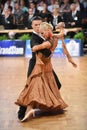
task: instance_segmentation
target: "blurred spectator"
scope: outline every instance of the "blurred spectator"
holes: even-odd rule
[[[2,23],[5,29],[14,29],[14,23],[13,25],[14,21],[14,17],[12,13],[12,6],[9,6],[8,9],[4,9],[4,15],[2,15]]]
[[[33,11],[33,15],[38,16],[39,12],[37,9],[36,4],[36,3],[32,1],[33,2],[29,2],[29,8],[32,8]]]
[[[12,13],[14,13],[14,2],[10,0],[6,0],[5,4],[4,5],[4,9],[9,9],[7,8],[10,6],[12,6]],[[4,10],[3,10],[2,14],[4,14]]]
[[[25,13],[24,18],[24,23],[25,29],[32,29],[32,26],[31,25],[33,17],[34,17],[33,10],[32,8],[29,8],[28,13]]]
[[[73,0],[76,5],[76,10],[79,11],[84,11],[84,7],[82,3],[78,0]]]
[[[81,27],[82,25],[82,18],[81,11],[77,11],[76,6],[76,4],[71,4],[70,8],[71,10],[70,14],[69,12],[70,25],[72,27]]]
[[[73,3],[70,5],[70,9],[71,11],[64,17],[66,17],[66,21],[64,22],[68,25],[65,26],[70,27],[81,27],[82,26],[81,22],[82,24],[82,19],[81,12],[79,11],[77,11],[76,6],[77,5]]]
[[[61,5],[60,10],[62,13],[66,13],[70,12],[70,5],[69,0],[63,0],[63,4]]]
[[[54,28],[55,31],[57,25],[59,24],[57,23],[63,22],[63,19],[60,13],[60,7],[58,6],[55,7],[57,8],[53,7],[52,12],[52,14],[51,21],[50,21]]]
[[[43,21],[48,22],[49,24],[51,16],[51,12],[47,9],[47,4],[43,3],[42,4],[42,10],[39,10],[39,14],[41,18],[42,16]]]
[[[65,15],[65,20],[64,18],[65,24],[65,26],[70,28],[77,27],[82,27],[82,19],[81,12],[76,10],[76,5],[77,4],[73,3],[70,5],[70,9],[71,11]],[[72,38],[74,36],[75,32],[70,32],[66,35],[68,35]]]
[[[15,9],[14,13],[15,21],[14,20],[16,27],[16,28],[23,29],[24,27],[23,21],[24,19],[24,12],[23,12],[21,8],[20,10],[20,5],[17,3],[15,3]]]
[[[28,12],[28,9],[25,5],[25,4],[24,0],[21,0],[20,3],[20,7],[23,11],[24,12]]]
[[[57,0],[50,0],[50,5],[48,5],[48,9],[51,13],[52,11],[53,10],[51,9],[56,8],[56,6],[59,6],[59,4]]]
[[[86,28],[86,33],[87,31],[87,1],[85,0],[84,1],[83,3],[84,7],[84,12],[82,11],[83,12],[82,17],[82,26],[85,30]]]
[[[79,0],[74,0],[74,1],[76,4],[76,10],[80,11],[82,18],[82,26],[83,28],[87,28],[87,3],[86,5],[87,1],[85,0],[84,0],[82,4]],[[84,5],[85,5],[85,6],[84,7]],[[85,7],[86,7],[86,8],[85,9]]]
[[[2,13],[4,9],[4,3],[1,3],[0,6],[0,12],[2,15]]]
[[[36,5],[37,10],[40,12],[43,10],[43,6],[44,2],[42,1],[40,2]]]
[[[84,0],[83,2],[84,8],[87,12],[87,0]]]

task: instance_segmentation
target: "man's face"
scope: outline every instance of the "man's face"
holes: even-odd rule
[[[15,9],[18,10],[20,9],[18,8],[20,8],[18,3],[15,4]]]
[[[29,15],[33,15],[33,11],[30,7],[28,11]]]
[[[39,29],[40,25],[42,22],[41,20],[33,20],[32,25],[33,30],[37,33],[39,33]]]

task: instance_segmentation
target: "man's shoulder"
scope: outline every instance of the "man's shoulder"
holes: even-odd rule
[[[39,35],[33,32],[32,33],[31,37],[41,37]]]
[[[32,40],[35,41],[33,40],[40,41],[38,40],[44,41],[40,36],[34,33],[32,33],[31,38],[31,42]]]

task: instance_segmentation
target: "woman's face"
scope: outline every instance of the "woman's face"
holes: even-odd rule
[[[49,29],[45,30],[39,30],[42,37],[46,39],[49,38],[51,38],[53,33],[51,33],[53,32]]]

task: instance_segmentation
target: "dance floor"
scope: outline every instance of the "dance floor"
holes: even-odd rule
[[[65,111],[66,112],[54,115],[37,116],[37,117],[26,122],[22,123],[18,120],[17,115],[18,105],[17,107],[14,103],[20,92],[23,88],[25,84],[26,80],[27,70],[28,66],[29,58],[21,57],[13,57],[15,58],[7,57],[0,57],[0,130],[87,130],[87,56],[84,56],[80,57],[73,57],[74,61],[75,61],[79,67],[75,68],[68,62],[66,58],[62,57],[53,57],[52,60],[53,67],[57,74],[62,84],[62,88],[61,88],[60,92],[62,96],[65,101],[69,106]]]

